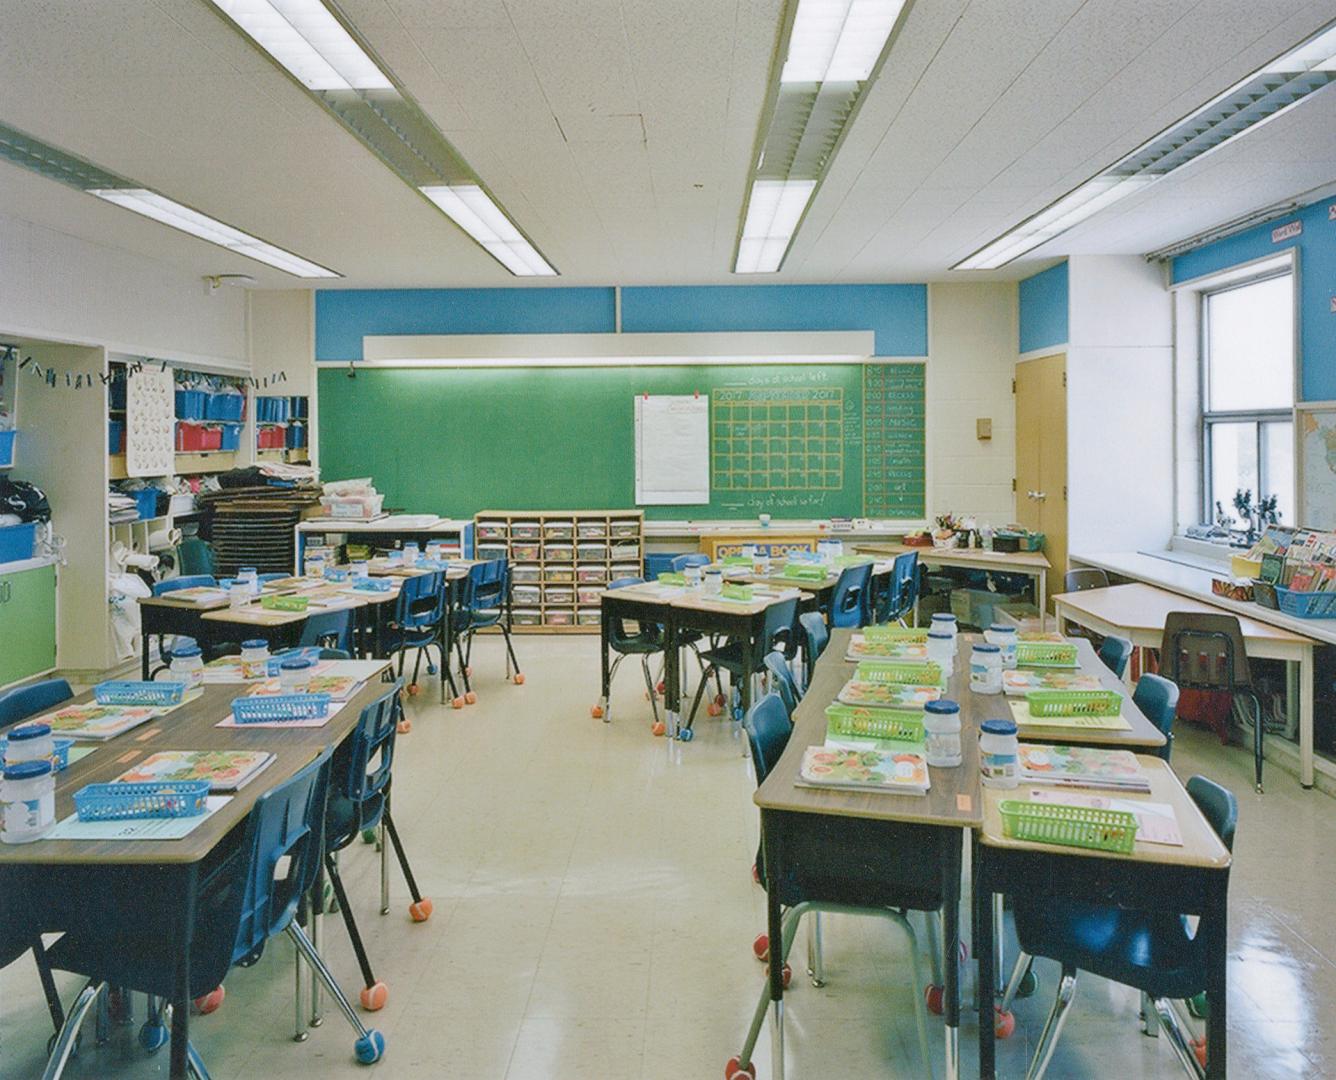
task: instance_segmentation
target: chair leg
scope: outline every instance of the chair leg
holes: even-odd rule
[[[1259,794],[1263,794],[1264,730],[1263,715],[1260,700],[1254,691],[1247,692],[1253,707],[1254,721],[1255,790]]]
[[[1051,1060],[1074,997],[1076,981],[1076,968],[1070,965],[1063,965],[1054,1004],[1040,1036],[1034,1058],[1026,1075],[1026,1080],[1041,1080]]]
[[[654,679],[649,666],[649,654],[641,654],[641,660],[642,672],[650,702],[656,728],[660,721],[657,705],[657,697]]]
[[[1165,998],[1158,998],[1151,1001],[1153,1011],[1151,1022],[1158,1020],[1159,1026],[1163,1027],[1171,1046],[1183,1067],[1196,1080],[1204,1080],[1205,1071],[1192,1049],[1186,1034],[1171,1001]]]
[[[750,1062],[770,1005],[770,981],[767,974],[743,1047],[736,1060],[739,1069],[745,1071]],[[775,1011],[772,1020],[772,1052],[776,1054],[772,1066],[774,1076],[779,1080],[783,1079],[783,1060],[782,1056],[783,1042],[783,1001],[775,1003]],[[803,913],[808,909],[807,905],[799,904],[785,912],[783,922],[783,942],[779,961],[782,965],[787,955],[787,945],[791,942],[793,934]],[[770,962],[775,962],[775,954],[772,948]]]
[[[380,913],[383,917],[389,913],[388,848],[385,821],[383,816],[377,828],[378,834],[378,843],[377,850],[379,855],[380,871]]]
[[[333,999],[358,1036],[355,1051],[360,1062],[369,1064],[380,1058],[384,1050],[384,1037],[377,1031],[367,1029],[321,957],[294,919],[286,928],[285,932]]]
[[[212,1080],[198,1052],[192,1043],[187,1043],[187,1067],[190,1074],[197,1080]]]
[[[908,940],[913,984],[912,991],[915,1009],[916,1025],[920,1050],[926,1077],[931,1080],[933,1075],[926,1016],[926,1004],[918,948],[917,936],[912,925],[906,916],[894,913],[891,918],[904,932]]]
[[[1142,1031],[1145,1036],[1158,1039],[1160,1025],[1157,1019],[1154,1000],[1143,990],[1140,994],[1139,1016],[1142,1026]]]
[[[468,672],[468,663],[466,655],[464,638],[468,637],[469,651],[471,655],[471,633],[467,633],[456,638],[455,642],[461,677],[466,694],[472,689]]]
[[[927,930],[928,944],[933,984],[942,985],[944,981],[943,974],[943,948],[939,912],[927,912],[925,916],[925,923]]]
[[[999,1009],[1003,1012],[1009,1011],[1016,997],[1021,983],[1032,961],[1032,956],[1024,951],[1018,951],[1017,959],[1005,988]]]
[[[65,1014],[44,947],[39,936],[34,938],[33,950],[40,981],[54,1028],[58,1033],[65,1022]]]
[[[822,941],[822,927],[821,912],[814,913],[808,924],[807,938],[808,948],[808,972],[812,985],[816,988],[825,987]]]
[[[61,1075],[74,1049],[78,1034],[84,1020],[100,995],[103,985],[89,982],[80,993],[56,1037],[45,1069],[41,1080],[57,1080]]]
[[[521,673],[520,666],[514,650],[511,632],[504,619],[500,624],[508,658],[510,664],[513,669],[513,673],[517,675]],[[511,674],[508,670],[507,677]]]
[[[415,912],[424,905],[424,901],[409,864],[404,847],[401,841],[387,804],[382,816],[382,821],[386,828],[397,859],[413,900],[413,904],[410,910]]]
[[[696,713],[705,690],[708,684],[708,676],[709,672],[707,671],[698,684],[687,719],[685,726],[689,729],[693,726]],[[717,680],[718,676],[717,669],[713,669]]]
[[[326,855],[325,866],[334,890],[342,917],[352,945],[367,991],[373,993],[377,983],[349,901],[336,865],[330,855]]]

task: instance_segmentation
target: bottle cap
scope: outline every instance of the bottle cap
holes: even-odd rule
[[[255,649],[263,649],[268,647],[268,642],[263,639],[250,639],[252,640],[243,641],[241,647],[248,650]]]
[[[987,653],[1000,653],[1000,646],[990,643],[977,643],[973,645],[973,651]]]
[[[303,670],[313,666],[313,661],[306,658],[294,658],[290,659],[285,659],[280,662],[280,669],[289,671],[298,670]]]
[[[1012,721],[1000,719],[986,720],[981,726],[982,733],[1001,736],[1015,736],[1018,731],[1017,725]]]
[[[1015,633],[1016,629],[1013,625],[993,624],[988,628],[990,632],[1007,633]]]
[[[52,769],[52,763],[48,760],[34,760],[5,766],[3,773],[4,779],[18,781],[34,779],[50,773]]]
[[[196,657],[201,655],[201,651],[198,645],[190,644],[188,645],[181,645],[171,650],[173,658],[187,658]]]
[[[957,702],[947,699],[937,699],[925,703],[924,710],[931,713],[945,715],[959,713],[960,707]]]
[[[7,738],[10,743],[45,737],[51,735],[51,728],[49,724],[37,722],[14,727],[8,733]]]

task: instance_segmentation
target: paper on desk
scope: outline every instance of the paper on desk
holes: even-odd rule
[[[58,823],[46,839],[65,840],[153,841],[179,839],[186,836],[230,801],[231,796],[208,796],[204,813],[194,817],[175,818],[129,819],[106,821],[80,821],[76,813]]]
[[[1091,730],[1131,730],[1131,725],[1121,714],[1117,716],[1060,716],[1036,718],[1031,715],[1028,701],[1022,698],[1012,698],[1007,701],[1017,725],[1024,727],[1069,728]]]
[[[1030,802],[1057,804],[1127,812],[1135,815],[1138,825],[1136,841],[1173,846],[1184,846],[1173,807],[1168,804],[1138,801],[1044,789],[1030,789]]]

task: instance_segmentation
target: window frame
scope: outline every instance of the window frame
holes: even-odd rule
[[[1255,275],[1202,290],[1198,293],[1198,363],[1197,367],[1200,458],[1201,467],[1199,477],[1203,521],[1215,522],[1215,510],[1212,487],[1213,466],[1212,455],[1212,427],[1221,423],[1254,423],[1259,490],[1253,494],[1259,499],[1266,483],[1263,425],[1272,422],[1287,422],[1291,424],[1291,437],[1294,441],[1295,410],[1298,395],[1299,338],[1298,333],[1298,296],[1299,282],[1297,268],[1292,265],[1271,269]],[[1210,410],[1209,404],[1210,339],[1208,306],[1212,297],[1283,277],[1291,278],[1291,338],[1290,405],[1266,409],[1242,410]],[[1298,459],[1296,446],[1292,478],[1294,514],[1298,519]]]

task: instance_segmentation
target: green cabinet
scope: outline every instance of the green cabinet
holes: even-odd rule
[[[55,567],[52,565],[0,575],[0,687],[54,668],[56,663],[56,590]]]

